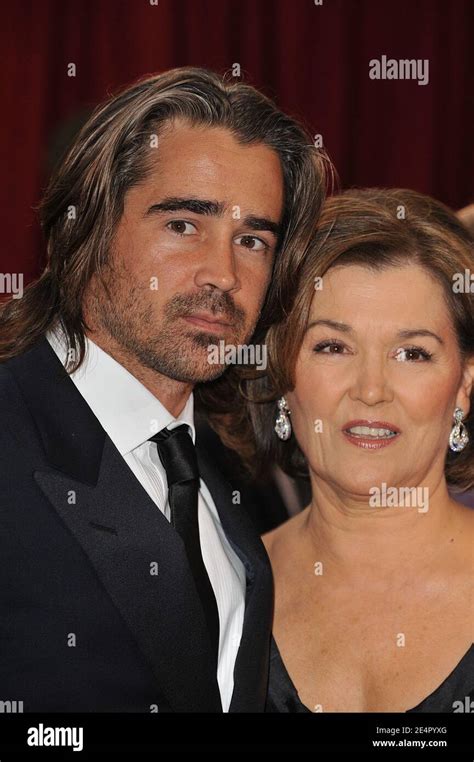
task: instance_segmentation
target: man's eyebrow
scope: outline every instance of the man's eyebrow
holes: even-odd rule
[[[154,213],[179,211],[183,210],[202,215],[219,216],[223,215],[225,207],[224,203],[213,200],[202,199],[189,197],[167,197],[160,202],[152,205],[147,211],[145,217]]]
[[[190,197],[167,197],[160,202],[152,205],[146,212],[144,216],[150,216],[155,213],[159,213],[181,211],[188,211],[192,213],[210,216],[223,216],[226,208],[224,202],[214,200],[202,199]],[[243,219],[243,225],[251,230],[260,231],[269,231],[277,237],[281,234],[282,228],[279,223],[264,217],[249,215]]]
[[[409,339],[414,338],[417,336],[422,336],[431,337],[438,341],[442,346],[445,342],[434,332],[424,328],[417,328],[415,329],[410,329],[402,330],[397,333],[397,338],[404,338]],[[323,325],[338,331],[346,333],[353,333],[354,331],[352,327],[347,324],[341,322],[325,319],[318,319],[309,323],[306,330],[308,330],[317,325]]]
[[[254,216],[248,216],[243,219],[243,226],[255,231],[268,231],[275,235],[278,239],[282,232],[282,226],[278,223],[267,218]]]

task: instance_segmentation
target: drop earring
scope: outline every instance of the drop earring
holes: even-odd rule
[[[278,407],[279,413],[276,419],[274,429],[279,439],[285,441],[290,438],[292,431],[291,423],[289,417],[290,413],[291,414],[284,396],[278,401]]]
[[[465,448],[469,441],[469,435],[466,427],[462,421],[464,415],[464,411],[461,408],[457,407],[454,412],[453,416],[454,422],[449,438],[449,445],[451,450],[455,452],[460,452]]]

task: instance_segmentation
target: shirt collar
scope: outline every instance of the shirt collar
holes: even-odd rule
[[[195,443],[194,410],[193,393],[190,394],[179,417],[175,418],[153,394],[125,368],[86,336],[86,352],[84,360],[79,369],[69,376],[122,456],[127,454],[145,442],[154,434],[166,427],[171,429],[183,423],[188,425],[193,442]],[[46,337],[64,366],[67,356],[67,340],[60,326],[47,332]]]

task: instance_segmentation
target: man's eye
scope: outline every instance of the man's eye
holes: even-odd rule
[[[196,231],[195,225],[189,222],[182,220],[173,220],[166,224],[168,228],[178,235],[184,236],[187,235],[193,235]]]
[[[248,235],[244,235],[236,238],[235,240],[237,244],[253,250],[263,250],[268,248],[268,245],[261,239],[254,236]]]

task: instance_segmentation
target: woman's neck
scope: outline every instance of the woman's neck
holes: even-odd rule
[[[467,509],[450,498],[444,477],[430,487],[428,509],[417,507],[372,507],[366,498],[350,497],[337,492],[332,486],[313,478],[313,497],[310,505],[299,518],[298,528],[309,553],[313,554],[315,565],[319,560],[323,565],[321,574],[329,571],[339,579],[351,578],[354,583],[359,579],[361,583],[379,585],[396,576],[401,584],[413,578],[413,574],[423,574],[449,560],[450,551],[458,552],[460,544],[464,544],[463,529],[470,518]]]

